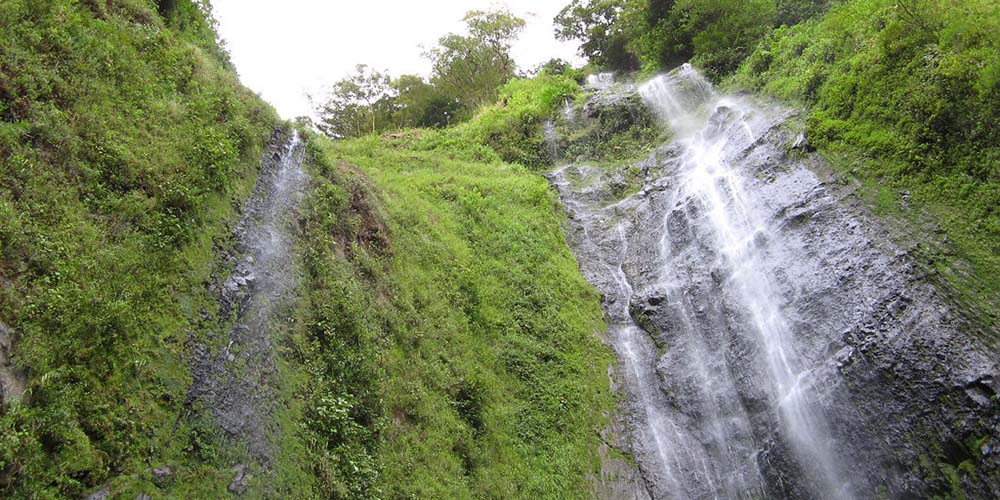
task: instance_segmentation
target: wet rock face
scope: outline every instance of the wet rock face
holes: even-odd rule
[[[882,227],[841,185],[825,181],[825,165],[784,126],[787,111],[765,109],[745,99],[709,96],[700,101],[703,126],[640,162],[645,185],[626,199],[614,199],[612,182],[633,164],[612,169],[568,164],[550,176],[569,214],[568,239],[587,278],[603,291],[611,325],[609,338],[619,355],[625,407],[620,418],[629,435],[625,438],[653,498],[920,498],[950,494],[956,486],[973,498],[1000,497],[1000,411],[997,400],[998,359],[995,328],[969,321],[904,250],[890,241]],[[645,339],[630,336],[630,325],[641,328]]]
[[[291,137],[276,130],[253,192],[247,201],[233,235],[233,244],[221,256],[220,268],[210,290],[218,296],[218,312],[214,315],[203,311],[202,320],[209,332],[207,338],[194,342],[191,349],[193,381],[185,404],[210,411],[215,423],[231,438],[245,445],[256,462],[265,469],[269,466],[280,437],[274,435],[271,413],[275,402],[274,385],[277,369],[275,341],[289,316],[282,312],[291,304],[297,284],[292,248],[293,215],[301,200],[308,179],[301,167],[305,147],[296,134]]]

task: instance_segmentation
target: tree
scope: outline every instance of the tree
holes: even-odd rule
[[[680,33],[679,39],[691,50],[694,56],[693,61],[701,67],[711,79],[717,80],[736,69],[745,57],[749,55],[763,36],[773,28],[777,15],[776,1],[770,0],[677,0],[670,15],[677,20]]]
[[[157,7],[160,14],[165,17],[169,15],[176,7],[176,0],[157,0]]]
[[[439,39],[439,46],[432,49],[425,54],[433,64],[431,83],[447,95],[455,98],[462,112],[470,113],[482,105],[494,102],[497,97],[498,88],[515,76],[516,66],[510,54],[511,45],[525,25],[525,21],[505,11],[469,11],[464,18],[468,31],[468,35],[449,34]]]
[[[576,72],[571,63],[560,58],[552,58],[547,61],[538,65],[532,72],[533,74],[560,75],[568,74],[576,76]]]
[[[448,96],[435,86],[428,83],[421,77],[414,75],[403,75],[390,83],[396,92],[394,122],[400,127],[442,127],[450,124],[457,110],[458,104],[455,98]]]
[[[325,102],[317,108],[320,119],[319,128],[328,135],[336,137],[356,137],[369,133],[374,133],[380,130],[379,123],[384,127],[390,124],[395,105],[394,100],[395,92],[388,75],[371,69],[362,63],[355,67],[355,73],[335,83],[332,87]]]
[[[690,60],[702,67],[711,78],[717,79],[735,70],[765,34],[778,25],[798,22],[821,12],[828,7],[832,0],[575,0],[555,17],[558,38],[581,40],[581,53],[596,65],[613,70],[633,70],[641,67],[648,70],[668,69]]]
[[[605,68],[620,71],[629,71],[638,69],[639,63],[635,56],[627,50],[629,39],[626,30],[621,21],[623,14],[633,8],[634,1],[620,0],[573,0],[571,4],[565,7],[554,19],[556,26],[556,37],[561,40],[577,40],[581,42],[580,53],[591,62]]]

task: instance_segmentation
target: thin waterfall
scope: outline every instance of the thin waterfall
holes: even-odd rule
[[[218,424],[230,437],[242,441],[255,461],[266,469],[274,458],[274,448],[280,445],[280,437],[273,435],[272,408],[275,403],[273,381],[277,371],[275,341],[281,328],[285,328],[286,308],[290,307],[298,284],[293,256],[293,237],[291,230],[294,214],[304,195],[308,178],[302,167],[305,146],[295,130],[284,142],[276,137],[260,172],[253,192],[245,204],[243,214],[235,230],[236,247],[230,257],[231,272],[219,290],[219,323],[223,328],[229,320],[233,320],[217,351],[204,344],[197,347],[193,362],[194,382],[188,396],[190,400],[203,400]]]
[[[558,142],[558,138],[554,121],[548,120],[543,123],[543,138],[547,148],[547,152],[550,158],[553,160],[557,159],[559,155]]]

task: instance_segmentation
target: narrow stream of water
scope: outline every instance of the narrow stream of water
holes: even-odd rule
[[[308,176],[302,169],[304,146],[297,132],[293,131],[285,143],[275,145],[265,159],[253,192],[245,204],[243,214],[235,230],[236,247],[231,255],[232,270],[219,291],[219,322],[224,325],[232,319],[228,332],[222,337],[221,348],[202,346],[196,351],[193,370],[195,377],[190,396],[203,401],[220,427],[231,437],[244,443],[255,460],[266,468],[271,461],[279,437],[275,436],[271,412],[275,401],[274,386],[277,373],[274,337],[288,315],[282,313],[289,306],[298,283],[293,260],[293,238],[290,232],[292,217],[304,194]]]

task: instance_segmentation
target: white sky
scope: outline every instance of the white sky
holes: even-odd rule
[[[460,21],[467,11],[504,7],[528,22],[513,50],[514,57],[521,69],[528,69],[553,57],[559,57],[577,64],[583,62],[576,54],[577,44],[555,41],[552,19],[571,0],[283,0],[213,0],[214,14],[219,23],[220,35],[225,41],[243,83],[260,94],[274,106],[285,119],[312,113],[305,94],[321,96],[323,87],[348,75],[359,62],[396,76],[403,74],[429,75],[430,63],[420,55],[424,49],[435,46],[438,38],[450,32],[461,32],[465,25]]]

